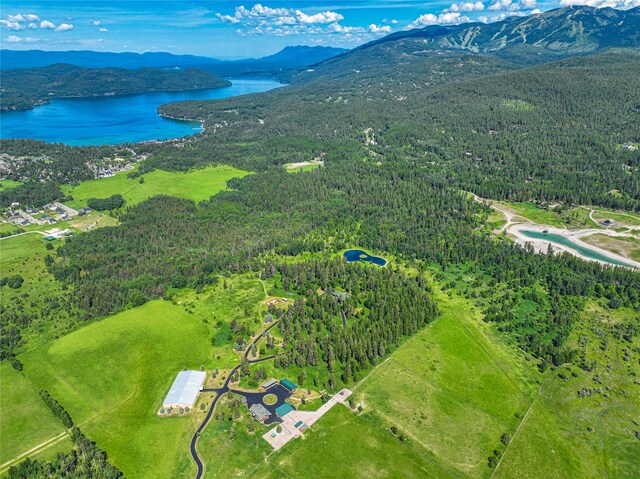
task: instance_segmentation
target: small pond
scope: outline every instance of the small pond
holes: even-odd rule
[[[369,262],[375,264],[379,266],[384,266],[387,264],[387,260],[384,258],[371,255],[366,252],[362,250],[352,249],[344,252],[343,256],[347,262],[353,262],[362,261]]]

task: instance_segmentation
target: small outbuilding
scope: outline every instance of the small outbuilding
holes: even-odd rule
[[[165,408],[193,407],[195,403],[198,394],[202,389],[206,377],[206,373],[202,371],[197,371],[190,370],[179,372],[171,387],[171,388],[164,401],[163,406]]]
[[[271,387],[276,384],[277,384],[277,380],[275,379],[271,379],[261,384],[261,387],[265,389],[265,390]]]
[[[293,392],[297,389],[297,385],[287,379],[281,379],[280,382],[280,384],[291,392]]]

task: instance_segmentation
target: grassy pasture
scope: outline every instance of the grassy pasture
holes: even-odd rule
[[[200,437],[198,449],[206,465],[205,479],[235,477],[247,477],[264,459],[272,449],[261,436],[266,432],[267,428],[253,419],[246,408],[242,407],[240,411],[240,416],[235,418],[230,422],[226,416],[221,420],[213,419]],[[249,427],[253,427],[254,431],[249,431]],[[218,412],[222,405],[218,404]]]
[[[300,438],[289,443],[281,450],[272,455],[249,476],[253,479],[272,479],[290,477],[331,479],[340,477],[345,478],[448,478],[450,475],[406,444],[402,443],[388,431],[380,429],[365,419],[354,414],[344,406],[336,405]]]
[[[72,195],[74,199],[71,204],[77,207],[86,205],[86,201],[90,198],[105,198],[115,194],[121,194],[126,201],[126,205],[130,206],[156,195],[169,195],[188,199],[197,202],[207,199],[226,188],[226,183],[230,178],[242,177],[250,173],[228,166],[216,166],[185,172],[169,172],[161,170],[156,170],[143,175],[144,183],[140,183],[138,178],[127,178],[128,172],[121,172],[112,177],[82,182],[74,187],[66,186],[64,192],[68,195]]]
[[[39,396],[38,391],[23,374],[15,370],[6,362],[1,362],[0,367],[0,466],[67,430],[51,412]],[[50,451],[42,454],[42,458],[51,458],[57,451],[71,448],[71,442],[69,438],[58,443],[62,448],[52,447],[53,453],[47,455]]]
[[[18,186],[23,183],[21,182],[8,179],[4,179],[0,180],[0,191],[13,188]]]
[[[552,211],[541,208],[532,202],[514,203],[516,202],[504,202],[503,204],[513,211],[519,216],[523,217],[530,221],[535,223],[558,227],[562,227],[565,225],[560,220],[557,214]]]
[[[67,410],[77,425],[107,453],[115,465],[129,477],[144,478],[191,477],[194,471],[193,466],[181,464],[182,458],[188,456],[189,438],[194,429],[191,417],[159,418],[156,413],[176,374],[185,367],[198,369],[202,365],[211,365],[210,345],[206,326],[196,318],[168,302],[155,301],[91,324],[62,338],[21,355],[20,359],[25,365],[24,373],[37,387],[47,389]]]
[[[545,476],[554,470],[554,477],[566,477],[599,478],[604,477],[631,478],[640,477],[640,441],[635,437],[640,428],[637,424],[640,407],[640,392],[635,382],[640,372],[636,351],[625,361],[625,349],[632,352],[640,343],[640,339],[636,337],[633,344],[616,337],[609,328],[614,323],[639,320],[636,312],[622,310],[610,311],[591,303],[572,335],[573,346],[586,353],[587,360],[596,360],[596,369],[587,372],[574,365],[561,367],[554,371],[549,371],[538,396],[520,430],[514,438],[494,476],[498,478],[535,478]],[[601,388],[601,392],[580,398],[577,392],[585,388]]]
[[[479,314],[473,310],[469,301],[459,297],[436,293],[443,315],[432,324],[393,353],[389,360],[375,370],[356,390],[356,401],[364,405],[364,416],[384,427],[394,426],[409,438],[409,443],[443,467],[461,477],[487,477],[491,470],[486,466],[488,457],[494,449],[500,449],[500,438],[503,433],[513,433],[519,421],[515,414],[524,414],[535,389],[535,374],[516,349],[509,346],[485,324],[481,322]]]

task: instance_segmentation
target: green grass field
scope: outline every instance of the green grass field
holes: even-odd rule
[[[460,477],[487,477],[491,471],[486,465],[488,456],[501,446],[500,438],[503,433],[513,433],[519,421],[515,414],[524,414],[535,389],[535,374],[518,351],[510,346],[481,321],[480,316],[464,298],[437,293],[439,304],[443,312],[442,316],[392,354],[389,360],[375,370],[356,390],[355,400],[364,406],[365,417],[384,427],[394,426],[409,438],[409,443],[447,470]]]
[[[121,194],[126,201],[126,205],[130,206],[156,195],[166,195],[175,196],[192,200],[196,203],[207,199],[226,188],[226,183],[230,178],[242,177],[250,173],[230,166],[218,166],[199,169],[184,173],[180,172],[169,172],[161,170],[156,170],[143,175],[144,183],[139,183],[139,178],[127,178],[127,172],[119,173],[112,177],[82,182],[76,187],[65,187],[65,194],[72,195],[74,199],[69,205],[77,207],[86,206],[86,201],[90,198],[106,198],[114,194]]]
[[[289,443],[282,449],[271,456],[250,475],[251,479],[277,479],[289,477],[325,479],[344,478],[417,478],[447,478],[451,476],[408,445],[403,443],[388,430],[381,429],[365,419],[356,415],[341,405],[336,405],[300,438]]]
[[[19,186],[22,182],[12,180],[8,179],[4,179],[0,181],[0,191],[1,191]]]
[[[564,223],[559,218],[557,214],[552,211],[541,208],[532,202],[517,203],[509,202],[504,202],[503,204],[520,216],[525,218],[532,222],[557,227],[563,227]]]
[[[612,333],[611,325],[624,321],[638,321],[637,313],[623,310],[611,311],[592,304],[585,313],[583,319],[572,335],[573,346],[581,350],[585,347],[587,360],[596,360],[596,368],[588,373],[574,365],[549,372],[541,390],[519,432],[515,436],[494,476],[498,478],[535,478],[547,476],[553,471],[554,477],[611,478],[640,478],[640,442],[636,437],[640,407],[640,392],[636,383],[640,371],[636,351],[628,361],[624,359],[624,349],[637,351],[640,339],[636,338],[633,344],[622,340]],[[601,388],[601,392],[580,399],[577,393],[584,388]]]
[[[0,367],[0,466],[26,452],[31,450],[46,441],[65,432],[66,428],[62,424],[50,411],[39,396],[38,391],[23,374],[15,370],[6,362],[1,362]],[[67,440],[63,440],[57,445],[63,447],[63,451],[71,449],[71,442],[67,435]],[[44,454],[41,456],[50,458],[56,453]],[[59,448],[51,448],[57,452]]]
[[[202,365],[211,366],[212,361],[207,327],[198,319],[165,301],[153,301],[142,306],[102,320],[24,354],[19,357],[25,366],[24,373],[37,387],[47,389],[67,410],[77,425],[107,453],[115,465],[129,477],[142,478],[160,478],[191,477],[194,472],[193,466],[183,461],[188,455],[189,437],[194,429],[191,417],[160,418],[156,414],[176,374],[185,367],[198,369]]]

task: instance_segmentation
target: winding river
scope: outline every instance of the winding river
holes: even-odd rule
[[[68,99],[57,99],[48,104],[38,106],[33,109],[0,113],[0,138],[29,138],[75,145],[89,145],[112,144],[178,138],[201,131],[200,123],[172,120],[158,116],[157,109],[159,105],[176,101],[218,99],[254,93],[263,92],[286,85],[270,78],[246,78],[229,78],[231,86],[215,89],[186,91],[182,92],[158,92],[120,96]]]

